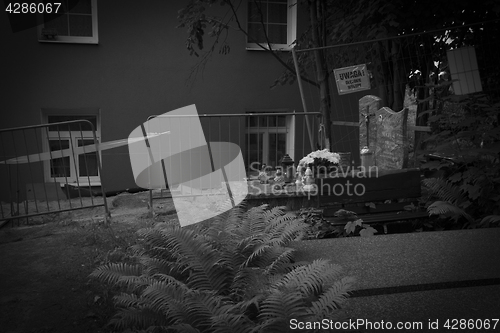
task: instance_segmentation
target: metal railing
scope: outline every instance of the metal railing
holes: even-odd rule
[[[148,121],[159,116],[165,123],[180,117],[199,117],[204,133],[206,142],[229,142],[237,144],[241,149],[247,170],[247,178],[256,177],[259,170],[264,163],[272,169],[280,166],[279,162],[284,155],[289,154],[295,161],[295,165],[304,156],[308,154],[315,143],[310,141],[318,138],[311,137],[308,133],[318,133],[321,114],[320,112],[284,112],[279,109],[274,112],[256,112],[241,114],[210,114],[188,115],[183,116],[177,115],[172,116],[166,115],[152,115],[147,118]],[[150,196],[150,209],[153,214],[153,199],[171,198],[170,189],[156,189],[154,196],[153,190],[149,190]],[[181,196],[198,196],[204,194],[196,193],[175,194]],[[164,131],[170,124],[166,123],[164,128],[160,126]],[[306,122],[311,128],[307,128]],[[308,117],[309,121],[304,120]]]
[[[99,144],[94,126],[89,120],[76,120],[62,122],[5,129],[0,130],[0,227],[17,222],[20,226],[20,221],[25,219],[27,224],[32,217],[81,209],[104,206],[105,212],[104,221],[108,222],[109,212],[104,188],[101,177],[102,173]]]

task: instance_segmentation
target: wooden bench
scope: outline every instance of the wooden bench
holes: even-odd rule
[[[427,212],[419,208],[418,199],[421,195],[421,169],[404,169],[383,171],[371,170],[367,173],[355,172],[345,175],[341,173],[338,177],[315,179],[318,187],[318,207],[323,208],[323,217],[333,225],[342,225],[348,223],[345,218],[334,216],[340,208],[356,213],[357,217],[362,219],[364,224],[382,224],[387,233],[387,224],[416,219],[421,219],[429,216]]]

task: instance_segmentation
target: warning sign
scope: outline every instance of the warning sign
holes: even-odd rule
[[[366,68],[365,64],[362,65],[359,65],[341,68],[334,70],[334,74],[339,94],[343,94],[352,93],[358,91],[371,89],[370,84],[369,74]]]

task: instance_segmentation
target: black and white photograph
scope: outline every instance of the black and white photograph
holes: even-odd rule
[[[3,0],[0,22],[0,270],[0,333],[141,333],[430,332],[500,332],[500,0],[386,0],[49,0],[19,1]]]

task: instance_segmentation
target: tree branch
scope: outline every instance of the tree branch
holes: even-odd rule
[[[229,6],[228,12],[231,12],[231,16],[227,20],[223,19],[222,20],[211,17],[206,20],[202,13],[201,18],[195,18],[192,24],[196,24],[196,27],[190,27],[192,31],[199,27],[204,23],[210,24],[212,27],[212,35],[215,39],[209,51],[204,53],[199,63],[193,69],[190,75],[190,79],[200,71],[206,64],[213,53],[216,45],[219,43],[220,37],[223,31],[229,32],[230,27],[229,23],[233,20],[236,22],[237,30],[244,34],[250,42],[255,44],[263,50],[270,53],[282,66],[294,76],[298,77],[295,69],[285,62],[272,47],[272,43],[269,39],[263,20],[263,14],[261,8],[257,4],[261,20],[261,24],[264,29],[264,35],[266,39],[267,46],[255,40],[248,32],[243,26],[237,14],[238,9],[241,6],[242,0],[236,5],[230,0],[223,0],[220,2]],[[195,37],[188,37],[188,50],[193,54],[200,56],[194,50],[195,41],[198,41],[198,47],[201,49],[203,45],[200,46],[201,36],[191,31],[191,35]],[[301,77],[302,80],[316,87],[320,87],[318,83],[306,77]],[[189,9],[182,12],[181,16],[187,12],[193,12],[194,4],[191,4]],[[184,26],[184,23],[180,25],[180,27]]]

